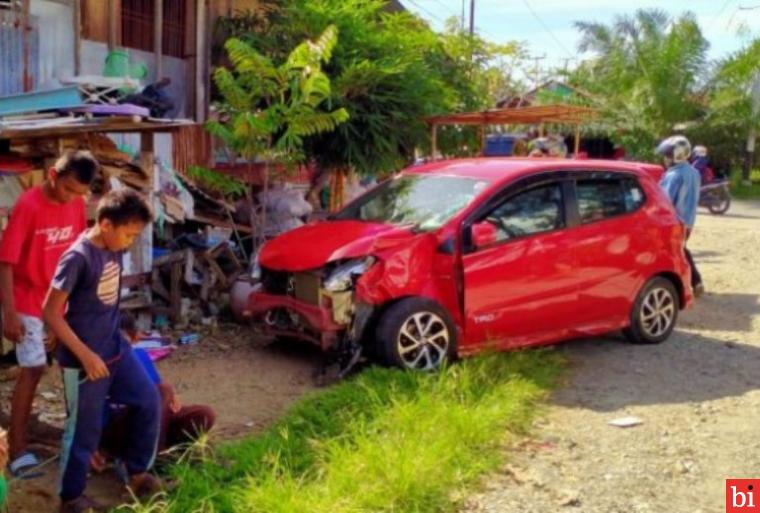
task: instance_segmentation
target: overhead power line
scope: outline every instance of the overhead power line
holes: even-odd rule
[[[714,26],[715,24],[728,6],[733,0],[726,0],[722,5],[718,12],[713,16],[709,25],[708,26],[706,31],[707,31],[711,30]]]
[[[428,9],[419,4],[417,1],[413,0],[406,0],[410,3],[426,14],[432,18],[437,21],[445,24],[445,20],[442,19],[437,15]]]
[[[524,5],[526,6],[533,16],[550,36],[561,50],[565,52],[569,57],[575,57],[575,55],[568,50],[564,45],[544,22],[540,16],[535,11],[527,0],[523,0]]]

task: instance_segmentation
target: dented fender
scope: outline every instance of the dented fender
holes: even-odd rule
[[[356,302],[379,306],[396,299],[413,296],[425,297],[437,302],[453,315],[456,325],[461,326],[460,303],[457,290],[456,256],[439,251],[440,242],[439,237],[432,233],[420,235],[411,240],[402,248],[397,247],[390,251],[377,251],[376,256],[379,260],[356,281]]]

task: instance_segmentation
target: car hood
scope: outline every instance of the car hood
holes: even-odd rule
[[[296,272],[319,268],[332,261],[359,257],[405,245],[419,235],[408,228],[387,224],[352,221],[324,221],[307,225],[287,232],[270,241],[264,245],[259,256],[259,263],[264,267],[274,270]]]

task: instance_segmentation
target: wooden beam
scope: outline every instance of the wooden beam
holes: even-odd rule
[[[207,63],[210,63],[210,46],[208,40],[209,36],[208,23],[208,8],[206,0],[197,0],[196,7],[196,28],[197,38],[196,36],[195,83],[196,96],[195,101],[195,121],[199,122],[205,122],[207,115],[207,98],[209,87],[209,76],[210,70],[206,69]]]
[[[163,45],[163,0],[154,0],[154,43],[155,65],[155,81],[160,81],[163,77],[162,55],[163,51],[162,43]]]
[[[73,12],[75,45],[74,52],[74,74],[78,76],[81,74],[81,51],[82,29],[82,0],[74,0]]]
[[[437,152],[437,132],[438,124],[433,123],[432,127],[431,140],[431,160],[435,161]]]
[[[120,12],[121,3],[120,0],[108,0],[108,47],[109,51],[114,49],[118,46],[120,38],[118,36],[120,31],[118,26],[121,19]]]
[[[31,71],[31,61],[30,56],[31,52],[30,33],[31,35],[30,16],[30,0],[23,0],[22,5],[22,42],[23,64],[22,86],[24,92],[28,92],[32,90],[34,86],[34,75]]]
[[[580,147],[580,124],[576,124],[575,135],[574,154],[577,159]]]

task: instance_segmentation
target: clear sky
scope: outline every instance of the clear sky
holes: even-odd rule
[[[760,37],[760,0],[505,0],[476,0],[475,29],[485,38],[500,42],[515,40],[526,42],[531,55],[537,57],[546,56],[539,64],[544,68],[566,66],[566,59],[583,59],[584,55],[578,53],[577,47],[579,36],[572,23],[578,20],[611,23],[617,15],[632,14],[639,8],[661,8],[674,17],[688,10],[696,15],[705,36],[710,43],[709,58],[719,58],[744,46],[754,37]],[[452,16],[461,17],[463,2],[467,18],[464,23],[469,27],[469,10],[470,0],[401,0],[405,7],[430,21],[433,28],[437,30],[443,26],[443,21]],[[568,61],[570,67],[576,61]]]

